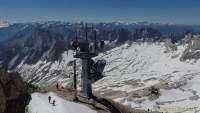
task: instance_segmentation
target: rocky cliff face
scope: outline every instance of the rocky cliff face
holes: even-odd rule
[[[188,46],[183,53],[181,59],[179,59],[183,61],[189,59],[187,60],[194,59],[199,59],[200,57],[200,37],[199,39],[200,36],[199,35],[195,35],[197,36],[193,37],[188,45]]]
[[[36,27],[31,30],[31,31],[24,33],[25,32],[21,32],[17,34],[11,39],[2,43],[1,44],[0,61],[0,67],[5,67],[9,69],[13,69],[14,68],[22,62],[29,64],[35,64],[38,60],[42,59],[44,60],[45,59],[53,61],[54,60],[58,60],[58,59],[60,55],[66,48],[65,42],[62,40],[62,36],[58,34],[54,33],[51,32],[46,29]]]
[[[31,97],[28,92],[28,86],[26,84],[18,74],[19,73],[9,73],[5,70],[4,69],[0,69],[0,113],[25,113],[25,107],[29,102],[31,99]]]

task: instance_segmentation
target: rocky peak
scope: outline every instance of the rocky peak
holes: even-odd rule
[[[29,102],[31,98],[31,97],[28,92],[28,87],[26,83],[25,83],[19,75],[18,73],[9,73],[5,70],[4,69],[0,69],[0,112],[3,113],[25,113],[25,107]]]
[[[200,36],[198,35],[196,36],[193,37],[195,38],[192,38],[189,44],[188,45],[188,46],[183,53],[181,59],[183,61],[189,59],[199,59],[200,57]]]

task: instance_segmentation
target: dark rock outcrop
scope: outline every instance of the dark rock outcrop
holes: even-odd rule
[[[19,75],[18,73],[9,73],[5,70],[4,69],[0,69],[0,113],[25,113],[25,108],[27,104],[28,104],[31,99],[31,97],[28,92],[28,87],[27,85],[22,79]]]

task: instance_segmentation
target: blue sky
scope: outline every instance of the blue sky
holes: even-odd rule
[[[167,23],[190,24],[200,24],[200,0],[0,0],[0,20],[5,20],[11,22],[19,22],[42,21],[50,21],[55,20],[55,21],[59,20],[64,21],[76,21],[99,22],[123,21],[132,22],[144,21],[153,22]]]

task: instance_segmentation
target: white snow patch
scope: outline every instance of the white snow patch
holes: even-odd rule
[[[30,96],[32,96],[32,100],[30,102],[28,106],[29,111],[32,113],[96,113],[96,111],[92,110],[88,107],[84,105],[72,102],[67,101],[63,99],[62,98],[57,96],[55,93],[50,92],[46,94],[36,93],[34,93]],[[56,102],[55,101],[55,105],[54,107],[51,103],[50,105],[48,101],[48,96],[51,96]]]

